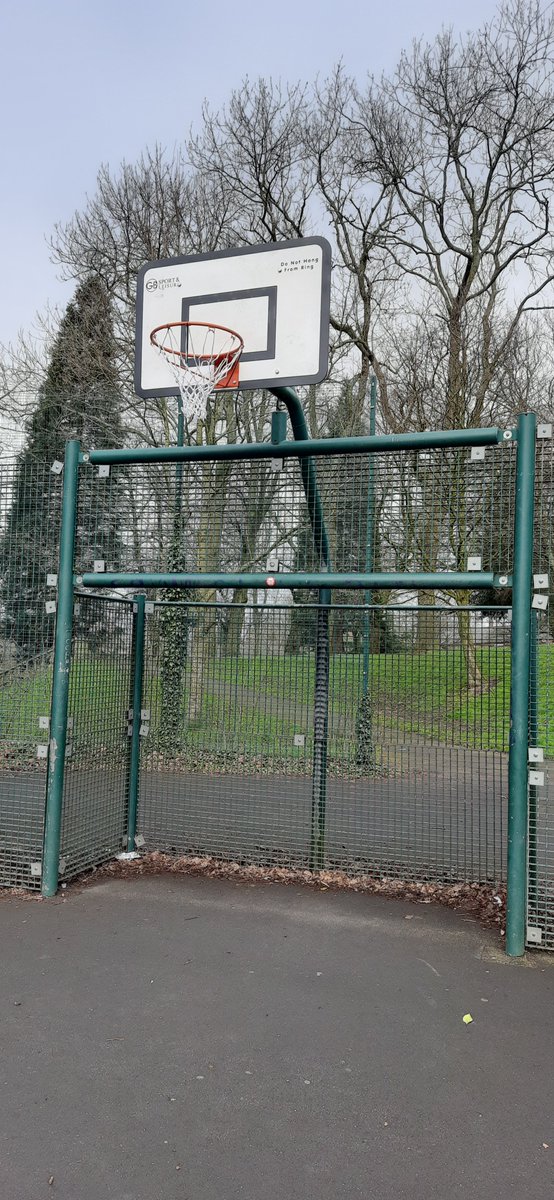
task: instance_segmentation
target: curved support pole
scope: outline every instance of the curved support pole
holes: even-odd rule
[[[319,557],[324,563],[327,570],[331,570],[330,548],[318,486],[315,466],[313,458],[299,458],[301,474],[314,536],[315,547]],[[306,422],[299,398],[294,389],[287,387],[271,389],[271,394],[279,401],[285,404],[290,418],[294,440],[301,441],[310,440]]]

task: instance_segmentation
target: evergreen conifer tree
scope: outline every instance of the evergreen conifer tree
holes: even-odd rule
[[[63,461],[65,441],[78,437],[84,449],[122,444],[121,408],[116,369],[116,348],[108,296],[101,281],[93,276],[78,287],[61,320],[37,406],[27,424],[25,444],[18,457],[12,501],[0,545],[0,569],[3,599],[2,623],[5,635],[15,642],[21,654],[28,658],[41,653],[45,647],[44,602],[46,595],[46,574],[57,570],[61,510],[62,476],[51,473],[52,462]],[[91,472],[81,471],[76,559],[81,570],[90,569],[94,560],[102,558],[114,569],[120,564],[120,541],[117,492],[121,487],[121,478],[105,480],[101,520],[92,520],[93,488],[98,485]]]

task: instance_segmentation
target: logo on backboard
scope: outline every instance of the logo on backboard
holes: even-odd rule
[[[175,276],[160,280],[152,279],[147,281],[145,286],[147,291],[151,292],[157,290],[164,290],[170,288],[181,288],[181,282],[179,277]]]

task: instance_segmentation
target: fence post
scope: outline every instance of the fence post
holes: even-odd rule
[[[73,582],[73,567],[78,495],[79,441],[71,440],[65,445],[64,478],[58,578],[58,585],[51,710],[42,871],[42,896],[47,897],[55,896],[58,886],[68,709],[69,681],[72,641],[74,593]]]
[[[527,877],[529,707],[530,691],[530,646],[533,551],[536,416],[524,413],[518,418],[512,605],[510,723],[509,768],[506,948],[506,955],[516,957],[524,954],[526,937]]]
[[[133,634],[132,638],[133,654],[132,716],[131,725],[127,827],[127,853],[133,853],[136,848],[135,843],[139,790],[140,762],[140,737],[144,668],[145,614],[145,595],[135,595],[133,605]]]
[[[529,745],[536,747],[539,742],[538,717],[538,640],[539,628],[537,611],[531,610],[530,639],[530,685],[529,708]],[[528,906],[534,907],[536,919],[537,892],[537,786],[529,785],[528,846]]]
[[[375,514],[375,495],[374,462],[373,455],[368,455],[368,482],[367,499],[365,572],[370,573],[374,568],[373,549]],[[366,607],[363,622],[363,666],[362,693],[364,701],[368,695],[369,685],[370,633],[370,616],[369,607],[373,601],[373,590],[367,589],[364,594],[364,603]],[[377,382],[376,376],[371,375],[370,387],[369,435],[375,437],[376,423]]]

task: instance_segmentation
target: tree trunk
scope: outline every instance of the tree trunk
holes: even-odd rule
[[[438,642],[437,629],[437,617],[433,611],[428,611],[427,606],[435,607],[436,601],[435,591],[421,590],[418,595],[417,622],[415,645],[416,652],[421,653],[433,649]]]
[[[206,463],[202,470],[202,505],[197,546],[197,572],[214,572],[220,564],[220,549],[224,519],[227,482],[233,465],[225,462]],[[194,610],[196,614],[191,655],[188,702],[187,708],[189,721],[198,719],[202,705],[205,678],[210,663],[215,661],[216,647],[216,618],[213,608],[198,608]],[[217,596],[214,588],[196,590],[195,599],[206,604],[213,603]]]
[[[215,664],[216,652],[216,610],[210,607],[199,607],[195,609],[193,641],[190,662],[189,684],[187,710],[189,720],[194,721],[200,717],[205,693],[206,678],[209,673],[210,665]],[[205,589],[197,597],[208,602],[215,600],[215,591]]]
[[[243,588],[235,590],[233,602],[229,608],[229,618],[225,637],[224,650],[225,656],[238,658],[240,651],[241,639],[244,622],[248,593],[246,588]]]
[[[476,649],[470,626],[470,613],[461,605],[457,613],[458,628],[461,646],[464,655],[467,673],[468,692],[477,693],[482,690],[482,676],[478,665]]]

